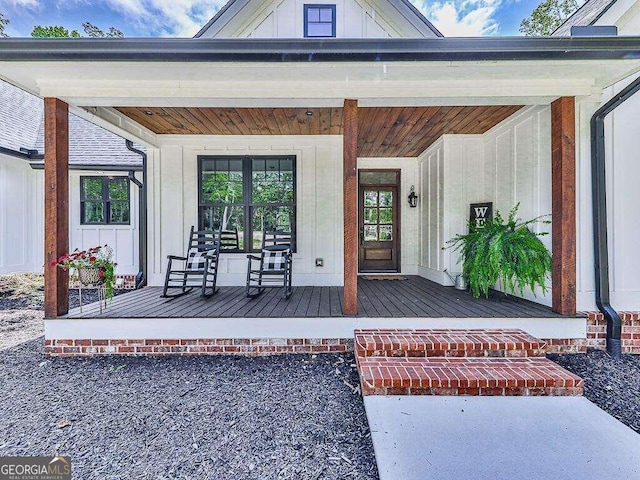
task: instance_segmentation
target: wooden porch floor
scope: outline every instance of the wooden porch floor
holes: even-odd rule
[[[84,306],[82,314],[77,308],[62,318],[198,318],[231,317],[276,318],[305,317],[345,317],[342,308],[342,287],[308,287],[294,287],[294,292],[289,300],[281,299],[280,290],[269,290],[259,297],[251,299],[244,296],[244,287],[220,287],[220,291],[212,297],[202,299],[195,290],[184,296],[173,299],[160,298],[162,287],[148,287],[116,297],[101,314],[97,303]],[[551,318],[560,316],[545,306],[511,296],[507,297],[497,292],[487,298],[474,299],[469,293],[442,286],[418,276],[408,276],[406,280],[368,280],[360,277],[358,281],[358,317],[507,318]]]

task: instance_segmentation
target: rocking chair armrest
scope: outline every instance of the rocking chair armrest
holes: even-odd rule
[[[252,260],[260,261],[261,259],[262,258],[254,255],[247,255],[247,259]]]
[[[187,259],[187,257],[178,256],[172,255],[167,255],[167,259],[170,260],[177,260],[186,261]]]

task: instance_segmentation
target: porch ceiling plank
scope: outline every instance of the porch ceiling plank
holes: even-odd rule
[[[522,105],[482,105],[478,106],[416,106],[394,107],[362,107],[358,109],[359,134],[358,139],[358,153],[360,157],[414,157],[419,155],[443,134],[481,134],[487,131],[520,109]],[[343,133],[343,107],[275,108],[189,107],[114,107],[120,112],[157,134],[257,135],[339,135]],[[309,116],[305,113],[309,110],[314,114]]]
[[[433,128],[433,125],[438,124],[432,120],[440,117],[445,113],[443,107],[434,106],[418,110],[419,115],[413,126],[414,129],[419,129],[423,134],[424,141],[429,145],[435,141],[434,136],[430,132],[430,128]],[[408,156],[407,153],[412,150],[414,146],[411,142],[411,130],[407,130],[399,140],[400,144],[397,148],[397,152],[398,156]]]
[[[376,132],[375,138],[371,138],[372,142],[368,151],[362,153],[362,156],[373,157],[377,157],[382,156],[381,152],[387,149],[393,141],[393,137],[391,135],[392,128],[396,123],[403,109],[402,107],[393,107],[388,108],[383,120],[378,125],[374,125],[373,128]]]
[[[275,109],[253,109],[252,115],[256,118],[256,116],[260,116],[262,119],[266,128],[274,135],[283,135],[275,115]]]
[[[193,134],[206,134],[207,130],[205,124],[197,117],[195,113],[195,109],[182,109],[179,111],[182,122],[188,124],[188,129],[192,131]]]
[[[273,109],[253,109],[249,108],[248,111],[249,115],[253,120],[259,128],[260,134],[263,135],[280,135],[280,130],[275,121],[273,115]]]
[[[427,124],[419,130],[423,132],[428,132],[428,135],[418,135],[417,132],[410,132],[406,139],[404,146],[399,146],[403,156],[413,157],[417,156],[425,150],[432,143],[444,133],[451,119],[457,115],[459,107],[451,107],[449,108],[441,108],[435,116],[428,120]]]
[[[193,113],[195,117],[199,119],[203,124],[207,132],[221,131],[220,132],[224,131],[229,132],[226,126],[219,120],[217,116],[210,113],[208,109],[202,108],[193,108]]]
[[[159,107],[159,114],[161,119],[172,126],[173,133],[179,133],[183,132],[189,134],[194,133],[193,129],[186,120],[181,117],[177,109]]]
[[[376,142],[381,141],[381,137],[383,134],[382,127],[390,116],[394,115],[394,107],[381,109],[371,108],[369,111],[368,119],[366,119],[368,125],[368,129],[360,134],[358,142],[359,145],[358,150],[360,157],[374,157],[373,152]],[[359,118],[358,120],[363,120]]]
[[[465,107],[461,111],[452,121],[448,129],[448,133],[455,134],[464,133],[468,129],[473,130],[473,127],[479,125],[478,118],[487,115],[491,115],[495,112],[495,108],[489,106],[488,112],[485,110],[472,107]]]
[[[372,154],[379,157],[385,155],[389,149],[394,147],[398,143],[398,139],[403,131],[410,130],[410,126],[407,124],[407,120],[410,115],[411,109],[400,107],[393,109],[395,114],[387,119],[387,124],[382,127],[383,129],[384,137],[380,136],[379,140],[376,141],[372,150]]]
[[[276,123],[277,127],[282,135],[286,135],[289,132],[287,116],[285,110],[281,108],[277,108],[272,110]]]
[[[404,144],[406,137],[410,135],[415,129],[421,129],[421,125],[427,122],[432,116],[436,114],[440,107],[427,107],[423,108],[411,108],[412,112],[406,123],[406,128],[397,134],[396,142],[400,145]]]
[[[295,121],[300,130],[300,134],[305,135],[311,135],[311,130],[310,126],[313,118],[313,116],[307,118],[306,112],[299,109],[294,109],[295,115]]]
[[[251,111],[253,109],[243,108],[234,109],[235,113],[239,119],[240,123],[245,125],[245,130],[251,135],[265,135],[270,130],[263,124],[264,120],[260,114],[260,118],[254,118]]]
[[[154,123],[159,126],[155,128],[163,129],[162,128],[166,129],[166,132],[170,134],[179,134],[183,132],[183,129],[178,122],[168,117],[163,108],[159,107],[155,107],[157,108],[147,109],[153,114],[150,116],[143,113],[146,116],[153,119]]]
[[[342,130],[343,112],[341,107],[332,107],[331,111],[330,134],[335,135],[342,135]]]

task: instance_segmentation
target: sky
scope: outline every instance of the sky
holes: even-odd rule
[[[100,1],[84,0],[0,0],[0,11],[11,23],[4,29],[8,35],[14,37],[29,36],[34,25],[62,25],[70,30],[75,29],[82,33],[82,23],[88,21],[106,31],[111,26],[118,28],[128,37],[170,36],[177,37],[192,37],[216,12],[227,1],[223,0],[104,0]],[[518,28],[522,19],[528,16],[542,0],[410,0],[446,36],[458,36],[519,35]]]

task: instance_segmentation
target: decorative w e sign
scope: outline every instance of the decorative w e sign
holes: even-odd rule
[[[492,202],[486,202],[480,203],[470,204],[470,229],[477,230],[483,229],[487,221],[492,218]]]

